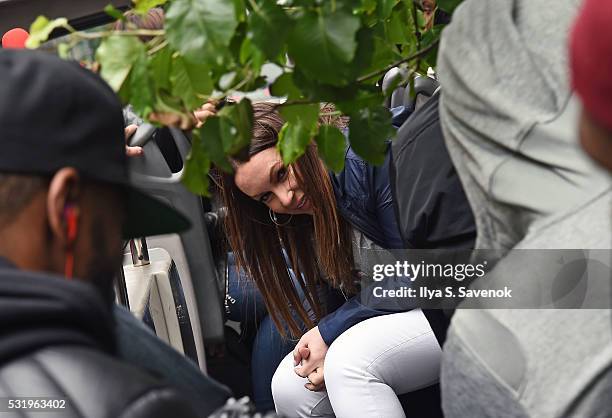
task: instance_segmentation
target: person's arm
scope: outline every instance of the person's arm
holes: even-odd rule
[[[378,167],[370,167],[369,172],[371,184],[370,189],[373,209],[375,212],[380,228],[385,240],[384,247],[387,249],[396,249],[405,248],[396,217],[390,178],[391,153],[390,146],[382,166]]]
[[[321,319],[318,325],[321,336],[328,346],[339,336],[354,325],[367,319],[391,313],[386,311],[374,309],[365,306],[360,303],[358,296],[355,296],[346,302],[335,311],[327,315]]]
[[[356,324],[368,319],[379,316],[401,312],[409,311],[418,307],[417,301],[412,298],[394,298],[378,297],[382,295],[382,290],[398,291],[410,287],[412,283],[409,277],[398,277],[388,278],[383,281],[377,282],[373,282],[366,286],[356,295],[349,299],[335,311],[327,315],[320,320],[318,325],[321,336],[328,346],[339,336],[344,332]]]

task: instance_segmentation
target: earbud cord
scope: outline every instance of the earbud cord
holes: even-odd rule
[[[73,279],[74,269],[74,243],[76,239],[77,233],[77,216],[76,209],[72,207],[67,207],[65,217],[67,224],[67,247],[65,261],[65,277],[69,280]]]

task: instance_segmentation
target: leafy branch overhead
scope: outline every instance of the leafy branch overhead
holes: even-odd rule
[[[68,42],[59,44],[58,51],[62,56],[69,56],[69,51],[83,40],[99,39],[95,58],[101,75],[127,104],[145,119],[192,121],[192,111],[207,101],[223,99],[237,91],[245,92],[254,91],[267,85],[261,74],[265,63],[275,65],[281,74],[269,87],[272,94],[286,99],[278,108],[286,122],[280,133],[278,146],[285,164],[296,161],[311,141],[316,142],[319,154],[332,171],[342,170],[346,138],[337,127],[320,123],[321,103],[333,103],[337,110],[332,113],[349,117],[348,139],[356,152],[369,161],[377,164],[383,160],[387,142],[393,135],[390,112],[383,107],[385,95],[376,84],[391,67],[400,66],[409,77],[434,67],[440,26],[433,26],[433,16],[426,16],[419,8],[419,1],[407,0],[206,0],[134,0],[134,12],[145,15],[151,7],[163,6],[166,17],[164,30],[147,30],[124,23],[125,30],[115,31],[111,27],[95,32],[77,32],[64,17],[50,21],[41,16],[32,24],[29,47],[36,48],[46,41],[54,29],[61,28],[72,33]],[[251,103],[246,99],[234,106],[228,106],[192,132],[192,152],[186,164],[184,182],[194,192],[206,195],[208,188],[207,174],[212,164],[226,171],[232,170],[228,158],[239,154],[249,142],[253,120]],[[461,0],[438,0],[438,7],[449,14]],[[125,19],[120,11],[109,5],[105,10],[113,19]],[[171,118],[158,117],[170,114]]]

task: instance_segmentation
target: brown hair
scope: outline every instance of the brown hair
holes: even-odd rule
[[[142,15],[130,10],[124,13],[125,21],[119,20],[115,23],[114,29],[119,31],[126,30],[127,25],[132,25],[138,29],[155,30],[162,30],[164,27],[165,18],[163,9],[158,6],[147,11],[147,14]],[[153,36],[140,36],[139,38],[144,42],[151,40]]]
[[[320,303],[317,289],[322,277],[333,287],[354,291],[351,232],[347,222],[339,214],[329,174],[319,158],[315,144],[311,143],[307,148],[304,155],[292,164],[298,184],[308,197],[313,209],[313,215],[294,215],[289,222],[284,215],[279,219],[280,227],[271,221],[268,207],[244,194],[237,187],[231,174],[220,174],[220,192],[222,200],[228,211],[225,223],[227,237],[237,260],[237,265],[245,270],[255,282],[265,301],[269,314],[281,333],[299,336],[304,332],[300,323],[311,329],[314,324],[298,295],[298,290],[290,278],[283,251],[286,251],[289,263],[317,321],[325,314],[325,307]],[[252,139],[249,149],[249,157],[277,144],[279,131],[284,123],[276,109],[276,105],[268,103],[255,103]]]

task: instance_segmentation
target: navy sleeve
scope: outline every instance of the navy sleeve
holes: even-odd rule
[[[362,289],[360,293],[348,300],[335,311],[327,315],[321,319],[318,325],[320,334],[325,342],[328,346],[339,336],[348,329],[362,321],[379,316],[412,310],[418,307],[417,302],[409,298],[400,298],[396,299],[378,298],[374,297],[374,288],[381,287],[388,290],[397,290],[411,286],[410,278],[406,277],[397,277],[380,282],[375,282]]]
[[[384,165],[374,169],[379,173],[375,176],[374,187],[375,209],[377,218],[379,222],[382,232],[385,237],[386,245],[386,249],[396,249],[403,248],[404,246],[396,217],[389,173],[391,161],[391,152],[387,152]]]
[[[368,210],[377,223],[377,234],[383,240],[374,240],[375,243],[386,249],[394,249],[405,248],[396,217],[390,178],[390,169],[392,156],[389,148],[382,166],[376,166],[368,165],[367,172],[368,180]]]
[[[378,228],[377,234],[369,234],[365,231],[361,231],[377,244],[388,249],[395,249],[404,247],[396,218],[390,181],[389,172],[391,161],[391,153],[387,152],[383,166],[377,167],[367,164],[355,166],[361,168],[366,183],[368,212],[374,215]],[[402,304],[392,306],[388,303],[378,301],[371,297],[373,288],[380,284],[374,283],[357,295],[345,302],[340,308],[322,318],[318,325],[319,331],[323,339],[328,346],[341,334],[358,323],[370,318],[410,310],[415,306],[407,306],[406,301]],[[410,112],[402,108],[396,108],[393,113],[394,121],[400,124],[409,116]],[[409,278],[396,279],[385,285],[385,289],[410,285]],[[374,239],[381,234],[384,238],[384,242]]]
[[[319,331],[326,344],[330,346],[335,339],[348,329],[358,323],[370,318],[391,313],[370,308],[361,304],[358,295],[345,302],[342,306],[335,311],[327,315],[321,319],[318,325]]]

